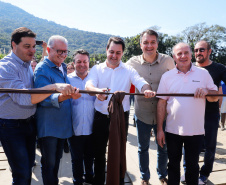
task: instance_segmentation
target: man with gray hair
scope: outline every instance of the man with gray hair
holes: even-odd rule
[[[153,30],[148,29],[141,33],[140,38],[140,46],[142,50],[142,55],[132,57],[127,63],[127,64],[132,66],[139,74],[142,77],[151,85],[154,91],[158,91],[157,90],[162,74],[171,69],[175,67],[174,61],[170,56],[157,52],[158,46],[158,34]],[[153,128],[156,138],[157,134],[157,126],[156,115],[158,98],[144,99],[144,97],[136,96],[135,101],[135,119],[137,127],[138,153],[141,176],[142,181],[140,185],[148,185],[150,177],[149,162],[149,154],[148,152],[150,143],[151,131]],[[167,154],[167,148],[165,144],[163,148],[157,145],[157,173],[160,181],[162,185],[167,185],[167,163],[168,159]]]
[[[61,94],[57,93],[53,94],[38,104],[37,109],[37,128],[38,136],[40,144],[40,148],[42,156],[41,159],[42,176],[44,185],[58,185],[58,172],[60,160],[62,156],[65,139],[70,138],[73,134],[71,115],[71,103],[70,98],[76,99],[81,96],[77,91],[77,93],[70,95],[65,96]],[[34,74],[34,83],[35,87],[42,87],[49,84],[56,83],[70,83],[67,77],[66,64],[63,63],[69,53],[68,48],[68,44],[67,40],[63,36],[56,35],[49,38],[47,49],[48,54],[48,58],[43,61],[37,65]]]
[[[177,65],[175,68],[165,73],[161,78],[157,93],[194,93],[194,97],[158,96],[159,100],[157,106],[157,139],[158,143],[162,148],[165,143],[167,143],[167,149],[169,161],[168,166],[168,185],[180,185],[180,162],[182,155],[182,148],[184,144],[187,165],[185,177],[186,179],[187,185],[198,185],[199,169],[198,161],[199,159],[199,153],[204,136],[204,124],[205,102],[205,98],[209,101],[217,101],[219,97],[209,96],[206,97],[207,94],[217,94],[217,88],[207,70],[193,66],[191,62],[192,54],[190,46],[185,43],[179,43],[173,47],[173,57]],[[165,135],[162,127],[166,114],[167,112]]]

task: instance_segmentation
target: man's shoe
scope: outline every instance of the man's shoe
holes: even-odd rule
[[[134,117],[133,120],[133,126],[136,127],[136,122]]]
[[[149,185],[149,181],[147,180],[142,180],[141,183],[141,185]]]
[[[206,185],[208,180],[208,178],[204,176],[200,176],[199,179],[199,180],[198,184],[201,185]]]
[[[161,184],[163,185],[167,185],[168,183],[168,179],[167,178],[164,178],[160,179]]]
[[[185,175],[182,175],[180,181],[182,184],[186,184]]]

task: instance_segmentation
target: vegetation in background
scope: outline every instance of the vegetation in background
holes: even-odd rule
[[[66,64],[72,61],[72,56],[75,50],[80,49],[86,49],[90,54],[90,65],[91,67],[97,63],[105,62],[106,56],[106,45],[108,40],[111,35],[97,33],[78,30],[78,29],[66,27],[47,20],[38,18],[13,5],[6,3],[0,1],[0,59],[4,57],[11,50],[10,41],[11,34],[15,28],[24,26],[29,28],[37,34],[37,40],[43,40],[47,42],[49,37],[53,35],[61,35],[68,38],[70,54],[65,61]],[[156,26],[149,27],[155,30],[159,33],[159,44],[158,51],[161,53],[171,54],[172,47],[177,43],[182,41],[188,43],[191,47],[193,49],[196,42],[200,40],[206,40],[211,43],[212,50],[211,60],[226,65],[226,28],[219,25],[213,25],[209,26],[205,23],[201,23],[187,28],[179,34],[175,36],[169,36],[168,34],[159,32],[160,27]],[[142,54],[140,47],[140,37],[138,33],[136,36],[124,38],[126,46],[122,60],[125,62],[133,56]],[[38,61],[41,59],[42,47],[38,46],[36,48],[36,57]],[[193,61],[195,61],[194,56],[193,57]]]

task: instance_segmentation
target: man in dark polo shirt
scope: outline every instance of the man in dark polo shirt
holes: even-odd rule
[[[151,85],[153,90],[156,91],[158,87],[162,74],[169,70],[174,68],[175,66],[173,59],[170,56],[163,54],[157,52],[158,44],[158,35],[155,31],[148,29],[141,33],[140,40],[140,44],[143,54],[139,56],[135,56],[130,59],[127,64],[132,66],[139,74],[142,77]],[[149,151],[148,153],[150,143],[151,131],[154,128],[155,137],[157,137],[157,126],[156,115],[158,98],[155,97],[150,99],[146,99],[140,96],[135,96],[135,120],[137,125],[138,149],[139,164],[140,168],[142,182],[140,183],[144,185],[149,185],[150,174],[149,167]],[[158,144],[157,146],[157,167],[156,167],[159,179],[162,185],[167,185],[167,161],[168,161],[166,144],[162,149]]]

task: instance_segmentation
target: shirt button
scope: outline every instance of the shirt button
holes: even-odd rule
[[[150,74],[151,76],[151,73]]]

